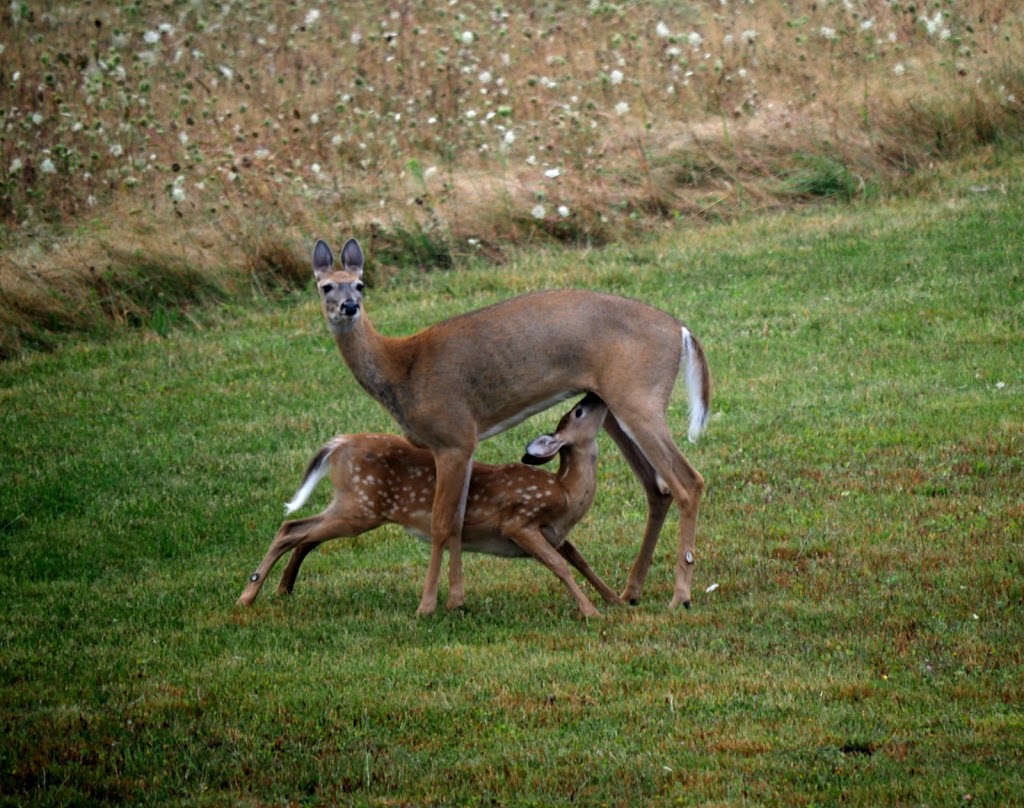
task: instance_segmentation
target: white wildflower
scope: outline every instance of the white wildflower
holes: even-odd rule
[[[928,35],[933,36],[940,33],[942,29],[943,18],[943,14],[941,10],[937,10],[931,19],[926,16],[921,18],[922,21],[925,26]]]
[[[480,83],[486,85],[491,83],[492,79],[492,75],[489,71],[485,70],[478,75],[478,79]]]
[[[515,131],[511,130],[506,131],[503,137],[503,142],[505,146],[511,146],[515,142],[516,138]]]
[[[154,30],[147,30],[143,35],[143,39],[145,43],[150,45],[155,44],[159,42],[161,37],[159,32]]]
[[[109,148],[109,154],[114,157],[118,157],[122,156],[123,152],[123,147],[118,143],[113,143]]]
[[[183,202],[186,198],[184,187],[184,176],[180,175],[175,180],[170,191],[172,200],[175,203]]]
[[[38,126],[42,123],[44,119],[43,115],[37,112],[31,115],[31,120],[34,125]]]
[[[705,593],[709,593],[713,592],[719,588],[719,584],[717,582],[711,584],[706,588]]]
[[[362,35],[357,29],[351,33],[350,38],[350,43],[353,45],[359,45],[362,39]]]
[[[321,13],[319,9],[314,8],[307,12],[304,19],[305,26],[311,26],[319,20]]]
[[[219,71],[224,78],[230,82],[233,78],[234,74],[232,69],[224,64],[218,66]]]
[[[310,123],[313,125],[318,125],[320,121],[320,117],[318,113],[312,113],[310,116]]]
[[[438,170],[437,166],[429,166],[424,170],[423,175],[424,180],[427,180],[437,174]]]
[[[310,165],[310,170],[314,175],[318,175],[321,173],[322,169],[321,165],[318,163],[314,163]]]
[[[559,206],[557,210],[560,217],[565,218],[570,216],[571,212],[569,208],[564,204]]]
[[[9,169],[9,174],[13,175],[18,173],[22,170],[23,166],[23,161],[19,158],[14,158],[11,163]]]
[[[821,37],[829,41],[835,41],[838,37],[836,30],[829,26],[822,26],[819,32]]]
[[[689,34],[687,39],[692,48],[697,49],[703,45],[704,39],[702,35],[695,31]]]
[[[865,31],[871,30],[874,26],[874,19],[864,19],[860,24],[860,30]]]
[[[181,131],[178,137],[179,141],[183,146],[188,144],[189,140],[189,136],[186,131]]]
[[[902,77],[905,75],[906,69],[902,63],[899,63],[894,66],[893,71],[896,77]]]
[[[336,134],[332,136],[331,142],[332,146],[336,148],[340,146],[343,142],[343,138],[340,134]]]
[[[625,115],[629,112],[630,108],[628,103],[624,101],[621,101],[616,104],[615,109],[615,113],[620,117]]]
[[[546,178],[550,179],[554,179],[561,175],[561,170],[557,168],[553,168],[545,171],[544,174]]]
[[[172,34],[174,30],[173,26],[168,23],[161,23],[158,27],[158,31],[162,34]]]
[[[537,161],[536,155],[530,154],[526,159],[526,163],[531,166],[536,165]]]
[[[744,42],[749,45],[753,45],[757,37],[757,32],[752,29],[747,29],[742,32],[741,36]]]
[[[46,174],[53,174],[57,171],[56,167],[51,159],[47,156],[40,164],[40,169],[41,173]]]
[[[611,72],[610,77],[610,82],[614,85],[621,84],[624,78],[624,74],[620,70],[616,69]]]
[[[536,219],[543,219],[546,214],[546,207],[542,204],[538,204],[534,206],[531,212],[532,216]]]
[[[475,37],[472,32],[467,30],[462,32],[460,36],[460,40],[462,44],[468,45],[473,43]]]
[[[659,21],[656,26],[656,35],[661,38],[667,38],[671,36],[671,32],[667,25],[663,21]]]
[[[257,159],[262,160],[266,159],[270,154],[269,150],[263,147],[259,147],[254,153],[254,155]]]

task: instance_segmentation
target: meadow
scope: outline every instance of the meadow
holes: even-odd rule
[[[0,359],[52,346],[58,333],[173,320],[183,307],[303,280],[310,233],[356,233],[378,258],[378,267],[443,268],[478,258],[500,264],[515,246],[564,244],[591,247],[643,238],[686,222],[721,221],[824,199],[850,200],[916,189],[938,166],[981,150],[1018,149],[1024,127],[1024,15],[1010,4],[978,0],[899,2],[833,0],[811,3],[681,2],[407,2],[387,4],[136,2],[45,2],[8,4],[0,14],[0,338]]]
[[[1024,16],[1011,4],[982,0],[759,2],[331,3],[42,2],[0,9],[0,805],[625,805],[1020,804],[1024,786],[1024,576],[1024,263],[1021,259]],[[685,445],[686,403],[680,388],[669,412],[680,443],[709,485],[700,514],[693,610],[669,611],[677,522],[671,514],[641,602],[583,623],[560,583],[537,563],[466,557],[466,607],[415,618],[428,552],[396,528],[326,545],[307,559],[293,596],[276,597],[272,581],[249,611],[234,602],[273,535],[311,453],[340,431],[394,431],[392,421],[354,384],[320,318],[307,259],[317,236],[335,245],[355,234],[369,257],[367,306],[379,330],[392,335],[528,290],[575,285],[641,298],[678,315],[704,343],[715,384],[710,427],[699,445]],[[623,587],[644,526],[644,497],[613,445],[602,435],[597,501],[572,536],[602,578]],[[507,463],[562,414],[554,409],[479,447],[480,459]],[[327,503],[326,483],[303,512]]]
[[[1008,158],[995,168],[964,165],[928,199],[878,200],[685,229],[598,251],[522,250],[505,266],[474,265],[431,274],[409,269],[368,290],[368,305],[379,329],[392,334],[531,288],[584,285],[646,299],[679,315],[704,342],[716,383],[711,428],[687,453],[709,482],[700,517],[694,609],[669,612],[675,543],[671,516],[640,605],[602,609],[603,618],[582,623],[557,579],[535,563],[468,557],[466,608],[416,619],[426,548],[394,529],[324,546],[307,560],[293,596],[277,597],[269,585],[248,612],[233,603],[276,529],[310,453],[336,432],[393,429],[384,412],[354,385],[322,323],[312,288],[174,327],[66,340],[58,350],[0,364],[0,804],[272,805],[1015,804],[1024,792],[1024,646],[1021,642],[1024,442],[1024,282],[1019,243],[1023,162]],[[602,436],[597,500],[573,537],[600,575],[620,587],[639,544],[645,510],[639,488],[608,439]],[[506,462],[559,417],[552,410],[481,446],[481,458]],[[680,389],[670,411],[681,441],[685,432],[685,396]],[[305,511],[327,502],[325,485]]]

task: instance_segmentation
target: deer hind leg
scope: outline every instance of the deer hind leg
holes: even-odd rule
[[[299,570],[306,556],[327,539],[314,542],[304,542],[297,545],[291,553],[276,590],[277,595],[287,595],[292,593]]]
[[[472,466],[472,450],[451,449],[434,451],[437,479],[431,518],[431,554],[422,596],[417,614],[423,616],[433,613],[436,607],[439,580],[444,549],[447,545],[449,553],[449,596],[446,607],[453,610],[464,603],[464,590],[461,557],[461,537]]]
[[[679,544],[675,575],[675,586],[670,608],[680,605],[690,608],[692,580],[695,564],[696,528],[700,499],[704,489],[704,479],[686,459],[671,438],[663,412],[645,415],[633,413],[628,421],[620,419],[620,425],[668,489],[680,512]],[[643,546],[631,573],[626,592],[639,594],[648,569],[656,538],[645,534]]]
[[[510,536],[516,543],[533,557],[549,568],[565,585],[579,608],[581,615],[586,618],[599,617],[600,613],[578,586],[573,579],[565,558],[550,545],[539,530],[526,529]]]
[[[379,521],[368,523],[328,509],[319,515],[283,523],[255,572],[251,576],[236,604],[249,607],[256,598],[265,580],[280,557],[290,551],[294,552],[284,572],[278,589],[279,593],[290,592],[303,558],[314,548],[325,541],[335,538],[356,536],[378,525]]]
[[[623,602],[617,593],[608,586],[592,569],[579,551],[570,541],[566,540],[558,548],[559,554],[582,574],[586,579],[602,596],[607,603],[621,605]]]
[[[640,549],[629,574],[627,585],[621,596],[622,601],[634,605],[639,601],[647,574],[652,563],[656,545],[673,499],[671,494],[665,491],[654,468],[635,443],[626,433],[615,418],[610,413],[606,418],[604,426],[644,488],[648,504],[648,517]]]

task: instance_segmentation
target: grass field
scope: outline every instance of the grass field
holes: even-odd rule
[[[931,199],[883,201],[663,233],[641,244],[584,252],[520,252],[508,265],[399,276],[368,291],[377,328],[393,335],[527,289],[567,285],[607,289],[650,301],[680,316],[705,343],[716,385],[710,430],[687,454],[709,481],[700,521],[694,609],[669,612],[676,523],[670,518],[641,604],[583,624],[557,580],[537,564],[468,557],[466,608],[423,619],[414,616],[428,556],[420,544],[391,529],[324,547],[308,559],[293,596],[281,599],[269,585],[249,612],[233,604],[274,532],[311,451],[336,432],[393,429],[382,411],[355,387],[324,327],[310,289],[272,305],[207,317],[201,325],[72,342],[0,367],[0,804],[378,805],[895,804],[1018,804],[1024,791],[1024,569],[1024,277],[1020,242],[1022,162],[1009,161],[989,174],[966,172]],[[639,544],[645,510],[639,488],[603,436],[597,501],[573,537],[600,575],[620,587]],[[478,457],[506,461],[561,414],[551,411],[482,446]],[[685,397],[679,390],[671,414],[681,441],[685,433]]]

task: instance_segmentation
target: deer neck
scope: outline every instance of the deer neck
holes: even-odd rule
[[[405,376],[400,339],[386,337],[375,330],[363,313],[353,327],[344,331],[332,331],[333,335],[343,359],[360,385],[376,400],[383,405],[402,427],[406,426],[400,402],[399,383]]]
[[[594,497],[596,486],[596,466],[597,454],[596,449],[583,449],[576,447],[560,450],[559,458],[559,468],[557,474],[558,479],[562,487],[567,493],[570,501],[578,503],[582,511],[587,511]]]

